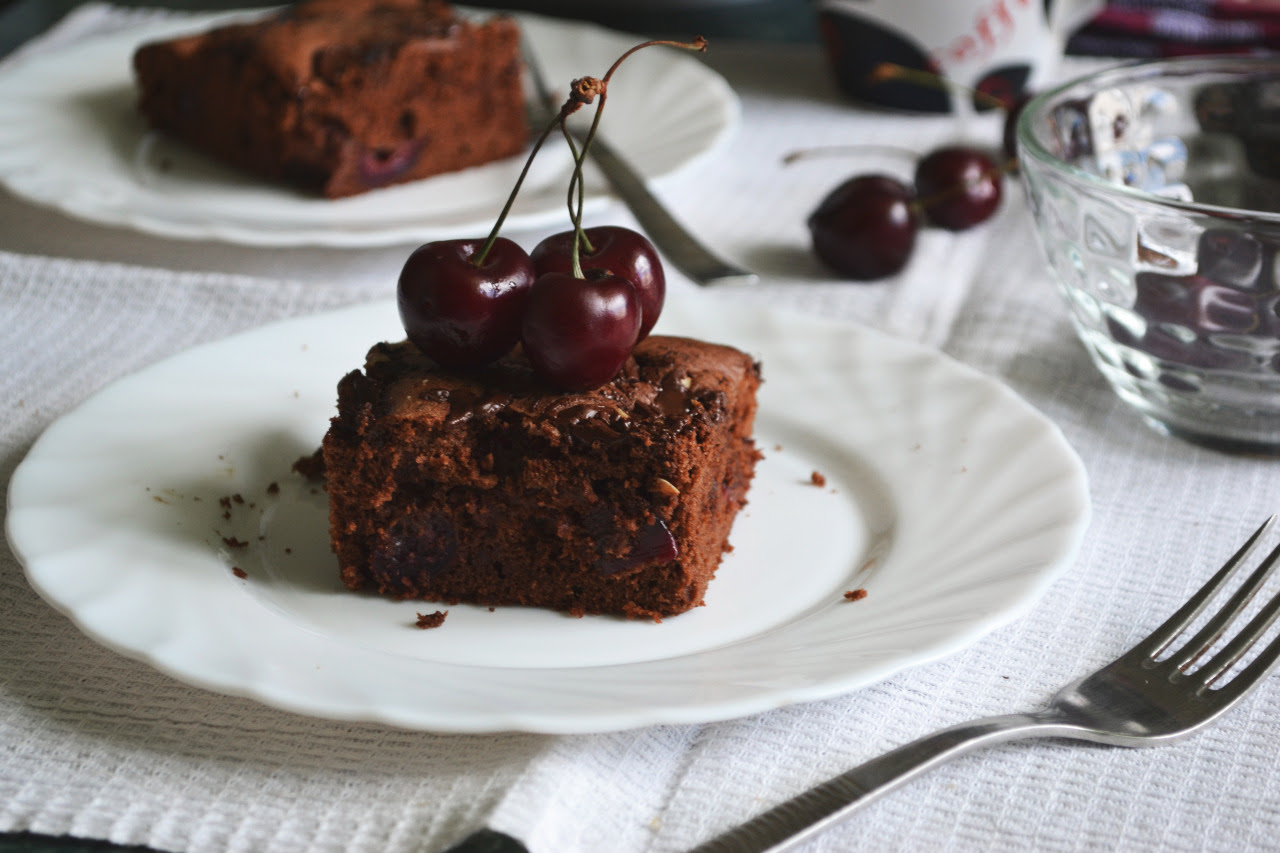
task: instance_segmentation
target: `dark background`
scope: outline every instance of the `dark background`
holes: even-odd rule
[[[741,38],[788,41],[810,41],[817,37],[808,0],[648,0],[594,0],[469,0],[458,5],[496,7],[590,20],[613,28],[642,34]],[[43,32],[85,0],[0,0],[0,58],[6,55],[29,38]],[[274,6],[281,3],[256,0],[115,0],[115,5],[127,7],[159,7],[196,11],[207,11]]]

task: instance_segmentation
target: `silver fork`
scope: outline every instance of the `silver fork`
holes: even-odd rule
[[[598,134],[593,140],[590,155],[609,181],[614,190],[627,205],[653,242],[670,262],[697,283],[706,286],[755,284],[759,279],[756,274],[719,258],[684,227],[649,190],[644,180],[624,158]],[[534,129],[545,127],[559,108],[528,42],[523,45],[523,54],[535,94],[532,112],[535,120]]]
[[[820,785],[697,847],[692,853],[777,853],[790,849],[844,819],[860,807],[947,760],[988,745],[1036,737],[1059,737],[1127,747],[1156,746],[1176,742],[1206,727],[1247,695],[1280,662],[1280,637],[1269,641],[1254,659],[1229,678],[1234,666],[1257,644],[1280,615],[1280,593],[1270,599],[1234,638],[1215,650],[1224,633],[1249,605],[1280,559],[1278,545],[1189,640],[1170,652],[1175,642],[1230,583],[1264,534],[1277,522],[1273,514],[1190,600],[1150,635],[1104,668],[1062,688],[1042,711],[984,718],[940,731],[890,751]],[[1192,667],[1213,648],[1213,654],[1201,667]]]

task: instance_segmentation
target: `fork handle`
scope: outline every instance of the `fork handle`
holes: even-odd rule
[[[1073,729],[1045,712],[983,718],[939,731],[885,753],[821,784],[702,844],[689,853],[782,853],[841,821],[866,804],[947,760],[989,745],[1012,740],[1071,735]]]
[[[598,136],[593,141],[590,155],[605,175],[616,193],[622,198],[653,241],[669,261],[698,284],[706,286],[754,284],[758,279],[756,274],[731,264],[718,257],[687,230],[650,191],[642,177],[606,142]]]

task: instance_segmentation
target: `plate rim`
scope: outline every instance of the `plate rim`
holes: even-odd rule
[[[377,301],[279,321],[181,351],[109,383],[48,425],[16,468],[9,482],[6,537],[29,583],[42,598],[97,643],[188,684],[223,694],[246,697],[286,711],[325,718],[383,723],[407,729],[459,733],[528,732],[550,734],[576,734],[615,731],[650,725],[705,723],[744,716],[788,705],[830,698],[873,684],[904,670],[946,657],[1025,615],[1075,560],[1087,531],[1092,512],[1086,469],[1059,427],[1004,383],[931,347],[894,337],[867,326],[760,305],[736,306],[732,311],[758,312],[864,338],[897,354],[905,353],[974,382],[1015,408],[1041,433],[1040,440],[1055,446],[1068,472],[1062,487],[1072,494],[1074,517],[1062,548],[1050,564],[1040,568],[1014,599],[922,649],[810,685],[750,691],[744,696],[698,704],[603,711],[599,709],[549,716],[546,711],[511,709],[465,718],[448,711],[413,710],[327,705],[321,699],[293,696],[270,683],[210,679],[190,672],[148,649],[127,646],[91,627],[64,593],[48,589],[38,576],[41,572],[25,546],[23,493],[33,460],[39,460],[67,422],[72,422],[85,407],[127,382],[147,382],[149,373],[180,359],[199,359],[250,336],[280,335],[281,327],[320,324],[358,312],[393,311],[388,301]],[[502,671],[497,667],[474,667],[431,663],[445,669]],[[714,305],[714,297],[681,295],[682,299]],[[619,664],[604,667],[616,671],[637,665]],[[548,675],[561,670],[551,669],[530,671]],[[602,667],[583,667],[570,669],[578,673]],[[644,662],[644,666],[660,666],[661,660]]]

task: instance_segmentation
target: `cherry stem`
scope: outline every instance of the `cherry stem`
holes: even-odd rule
[[[707,49],[707,40],[699,35],[690,42],[681,42],[669,40],[651,40],[633,46],[616,59],[602,78],[595,82],[598,96],[595,113],[590,127],[583,140],[581,151],[574,151],[575,168],[570,183],[569,197],[570,217],[574,227],[574,239],[571,252],[571,267],[575,276],[582,278],[580,261],[581,247],[585,242],[588,253],[592,250],[582,225],[583,210],[585,198],[583,174],[583,165],[596,136],[608,95],[608,85],[613,75],[630,56],[642,49],[654,46],[666,46],[703,52]],[[570,110],[570,104],[575,103],[573,96],[561,111],[561,122],[567,139],[570,135],[564,120],[570,112],[577,109],[577,104]],[[574,203],[574,192],[575,184],[577,188],[576,209]],[[569,147],[574,150],[571,138]]]
[[[570,219],[574,230],[574,241],[571,251],[571,274],[576,278],[584,278],[579,249],[579,239],[588,246],[586,250],[589,254],[594,251],[586,237],[585,232],[581,227],[582,205],[580,201],[575,209],[575,195],[581,198],[583,185],[580,162],[581,155],[574,142],[571,133],[562,120],[561,125],[562,133],[569,147],[575,162],[575,169],[568,186],[567,201]]]
[[[570,218],[575,227],[575,234],[580,225],[583,215],[582,210],[585,199],[585,183],[581,178],[580,172],[576,169],[569,182],[567,202]],[[576,164],[580,155],[572,136],[566,125],[562,122],[561,129]],[[583,229],[581,238],[585,252],[592,255],[596,250]]]
[[[936,89],[950,89],[964,93],[995,108],[1006,109],[1010,108],[1010,102],[989,93],[967,87],[939,74],[910,68],[891,62],[883,62],[874,67],[866,79],[871,84],[891,81],[899,79]]]
[[[918,152],[903,148],[887,145],[830,145],[793,151],[785,156],[782,161],[784,165],[790,165],[800,161],[819,156],[841,155],[853,153],[886,153],[900,156],[914,161],[918,156]]]
[[[478,267],[482,265],[495,242],[537,154],[546,140],[557,125],[563,126],[563,115],[557,115],[546,127],[535,142],[504,206],[480,251],[473,256],[472,263]]]

